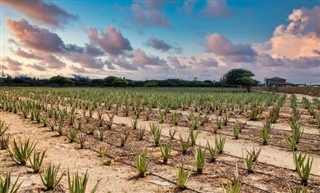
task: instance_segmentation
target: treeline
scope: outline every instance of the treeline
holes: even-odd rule
[[[221,87],[222,85],[220,81],[216,82],[208,80],[202,81],[194,80],[192,81],[176,79],[158,80],[152,80],[138,81],[122,78],[115,77],[113,76],[109,76],[103,79],[89,79],[91,78],[75,75],[71,78],[60,76],[54,76],[50,78],[46,79],[32,78],[27,76],[23,76],[13,77],[9,76],[5,78],[0,79],[0,85],[9,86],[55,86],[64,87],[68,86],[85,87]]]

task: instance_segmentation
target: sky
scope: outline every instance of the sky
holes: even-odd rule
[[[42,78],[46,78],[57,75],[70,76],[74,74],[94,78],[103,78],[111,75],[136,80],[178,78],[192,81],[196,76],[198,80],[219,80],[225,73],[234,68],[243,68],[251,71],[255,74],[254,78],[263,82],[265,78],[281,77],[292,83],[320,83],[320,0],[314,0],[90,0],[1,0],[1,60],[0,69],[12,76],[28,76]]]

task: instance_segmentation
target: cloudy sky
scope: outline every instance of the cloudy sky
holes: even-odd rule
[[[49,77],[58,74],[68,76],[76,74],[93,78],[101,78],[112,75],[136,80],[178,78],[192,80],[195,76],[200,80],[219,80],[224,73],[233,68],[246,68],[256,74],[255,78],[262,81],[267,77],[280,76],[294,83],[320,83],[320,6],[318,0],[249,0],[243,1],[235,0],[106,0],[1,0],[1,67],[4,72],[13,76],[24,75],[39,77]]]

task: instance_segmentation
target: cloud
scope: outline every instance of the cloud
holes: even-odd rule
[[[151,54],[147,55],[144,51],[139,48],[138,48],[133,51],[134,58],[133,61],[134,64],[138,64],[139,66],[152,65],[158,66],[161,65],[165,65],[166,63],[166,61],[162,59],[161,59],[157,56],[155,56]]]
[[[320,55],[314,50],[319,50],[320,48],[319,44],[320,40],[320,16],[319,18],[320,10],[320,6],[316,6],[310,10],[304,8],[293,10],[292,14],[290,14],[288,18],[290,22],[288,25],[279,25],[275,30],[273,36],[267,43],[269,44],[269,49],[265,51],[275,58],[285,58],[298,59],[302,57],[317,57]]]
[[[33,65],[30,64],[26,66],[29,67],[39,71],[46,71],[46,68],[40,65],[36,64],[31,64]]]
[[[136,70],[138,69],[137,66],[136,66],[128,61],[126,58],[122,57],[117,57],[119,58],[112,59],[111,64],[112,62],[112,66],[113,64],[126,70]]]
[[[86,73],[87,71],[83,68],[79,68],[73,65],[69,67],[73,72],[78,73]]]
[[[106,52],[114,56],[117,56],[123,54],[127,51],[131,51],[132,49],[131,44],[127,38],[123,37],[122,32],[118,31],[113,27],[108,27],[105,32],[101,31],[98,31],[94,28],[90,27],[88,30],[88,36],[92,44],[96,45],[100,47]]]
[[[21,66],[24,64],[16,60],[9,58],[11,57],[6,57],[2,59],[4,60],[3,61],[11,71],[19,71],[21,70]]]
[[[184,0],[183,7],[182,7],[178,10],[181,11],[187,14],[188,15],[192,15],[195,5],[198,1],[196,0]]]
[[[24,58],[31,59],[41,60],[43,58],[41,57],[36,54],[32,52],[29,53],[19,48],[15,51],[14,50],[10,50],[17,55]]]
[[[137,25],[141,25],[145,27],[155,26],[164,27],[170,27],[171,25],[168,19],[167,18],[161,11],[164,5],[164,1],[150,1],[144,0],[146,1],[135,1],[137,2],[131,5],[131,10],[133,11],[135,20]]]
[[[168,62],[171,68],[176,69],[182,69],[187,67],[187,66],[182,64],[177,57],[169,56],[167,57],[168,61]]]
[[[212,52],[219,56],[222,56],[229,60],[236,62],[245,62],[252,61],[256,55],[256,53],[249,44],[235,44],[223,36],[215,33],[209,35],[205,38],[206,42],[206,46],[209,52]]]
[[[51,52],[62,52],[65,48],[64,44],[62,40],[56,33],[52,33],[49,31],[45,29],[39,27],[35,25],[30,25],[25,19],[21,19],[17,21],[14,21],[10,19],[8,19],[6,23],[12,32],[12,35],[18,39],[23,45],[29,48],[32,48],[40,51]]]
[[[159,50],[163,52],[169,52],[171,50],[178,54],[180,54],[182,52],[182,48],[178,46],[176,46],[170,45],[163,40],[155,37],[153,37],[149,39],[146,43],[146,45],[153,48],[157,50]]]
[[[206,16],[213,17],[220,17],[220,18],[232,16],[234,13],[233,11],[228,8],[226,0],[207,0],[207,5],[203,11]]]
[[[55,27],[60,27],[66,24],[70,21],[78,20],[77,16],[71,14],[60,8],[56,5],[52,3],[41,1],[43,0],[33,0],[32,2],[25,0],[3,0],[0,2],[18,11],[35,20],[50,26]]]
[[[57,56],[51,55],[47,55],[41,63],[47,67],[47,68],[56,69],[61,69],[67,66],[66,65],[66,64],[56,57]]]

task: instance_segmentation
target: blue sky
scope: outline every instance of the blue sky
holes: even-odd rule
[[[2,67],[6,73],[16,76],[21,75],[31,75],[39,77],[49,77],[58,73],[67,76],[74,74],[100,78],[111,75],[122,76],[133,79],[156,79],[173,78],[192,79],[196,77],[202,80],[216,80],[229,70],[233,68],[246,68],[255,73],[258,80],[262,80],[266,77],[281,76],[292,82],[302,83],[309,82],[320,83],[320,10],[319,1],[291,1],[283,0],[277,1],[229,0],[163,0],[155,1],[151,0],[89,1],[62,1],[29,0],[19,1],[3,0],[1,3],[2,51],[1,55]]]

